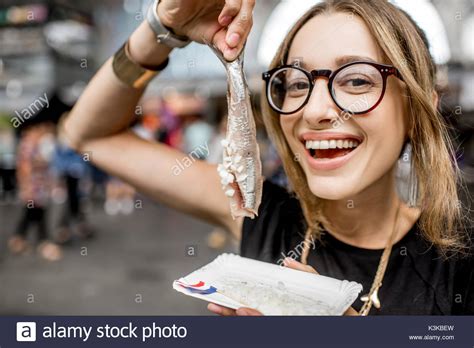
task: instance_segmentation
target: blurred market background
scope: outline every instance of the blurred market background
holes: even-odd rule
[[[54,0],[0,0],[0,315],[95,315],[99,314],[156,315],[207,314],[204,303],[181,295],[172,290],[172,281],[207,263],[222,252],[238,252],[238,243],[221,231],[149,200],[115,178],[110,177],[93,167],[87,159],[76,155],[54,137],[55,126],[63,113],[71,108],[90,78],[105,59],[112,55],[142,20],[151,0]],[[141,136],[163,142],[189,153],[198,144],[209,143],[209,154],[201,153],[201,159],[216,162],[220,159],[220,140],[225,128],[226,110],[224,69],[207,47],[191,44],[187,48],[173,52],[170,65],[151,85],[136,112],[137,119],[133,129]],[[470,191],[474,193],[474,0],[398,0],[397,4],[410,13],[427,32],[439,70],[439,83],[443,90],[442,112],[452,127],[457,147],[458,161]],[[257,0],[254,16],[254,28],[246,48],[246,68],[255,103],[259,100],[261,76],[288,28],[316,0]],[[259,123],[259,134],[266,178],[285,184],[278,158]],[[43,204],[26,212],[22,198],[24,194],[33,194]],[[10,237],[17,231],[25,231],[32,221],[25,245]],[[40,237],[47,241],[37,246],[34,242]],[[465,204],[472,203],[464,196]]]

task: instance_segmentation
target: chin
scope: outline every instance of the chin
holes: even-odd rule
[[[310,190],[313,194],[319,198],[327,200],[346,200],[350,199],[357,193],[357,189],[358,185],[356,184],[357,180],[349,180],[346,178],[335,176],[320,176],[309,173],[307,176],[308,185]]]

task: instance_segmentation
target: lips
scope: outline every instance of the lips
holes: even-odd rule
[[[301,140],[306,149],[309,164],[313,169],[320,170],[330,170],[338,168],[344,165],[353,155],[363,140],[361,137],[350,134],[326,132],[314,133],[306,133],[301,136]]]

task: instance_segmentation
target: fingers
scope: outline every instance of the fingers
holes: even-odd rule
[[[260,312],[254,309],[250,308],[242,307],[236,310],[226,307],[218,305],[213,303],[209,303],[207,307],[209,311],[222,316],[260,316],[264,315]]]
[[[303,264],[297,261],[292,258],[288,257],[286,257],[283,262],[284,266],[288,267],[289,268],[302,271],[311,273],[318,274],[318,272],[312,267],[308,265]]]
[[[225,316],[236,316],[236,311],[233,309],[215,304],[213,303],[209,303],[207,307],[209,311],[210,311],[218,315]]]
[[[221,30],[214,35],[212,43],[223,53],[228,49],[228,45],[226,44],[225,39],[226,32],[223,30]],[[225,57],[226,59],[228,58],[226,57]]]
[[[356,310],[351,307],[350,306],[344,314],[346,316],[358,316],[359,314]]]
[[[237,316],[262,316],[263,314],[257,310],[251,308],[241,307],[242,308],[238,308],[236,311]]]
[[[228,46],[223,53],[225,58],[230,61],[235,59],[240,52],[247,38],[253,24],[252,15],[253,9],[255,5],[255,0],[227,0],[224,8],[219,18],[222,22],[220,24],[224,23],[229,20],[230,13],[233,13],[232,19],[228,27],[227,33],[225,39],[226,44]],[[235,13],[235,8],[238,4],[239,10]],[[226,6],[231,9],[226,10]]]
[[[218,20],[220,25],[224,26],[228,26],[232,21],[233,18],[239,13],[241,6],[241,4],[242,0],[226,0],[223,8],[219,16]]]

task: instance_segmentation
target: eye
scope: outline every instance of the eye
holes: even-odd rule
[[[289,81],[287,84],[287,90],[291,92],[295,92],[308,89],[309,88],[309,84],[307,81],[303,81],[301,80],[299,81]]]
[[[371,82],[365,79],[361,78],[355,78],[347,81],[347,84],[352,87],[357,87],[369,85],[371,84]]]
[[[369,78],[364,76],[346,76],[339,80],[338,83],[341,87],[355,88],[360,87],[368,87],[373,85],[373,81]]]
[[[354,73],[350,74],[347,74],[336,79],[334,87],[339,90],[348,93],[356,94],[372,92],[375,88],[377,89],[382,85],[374,79],[367,75],[358,73]]]

